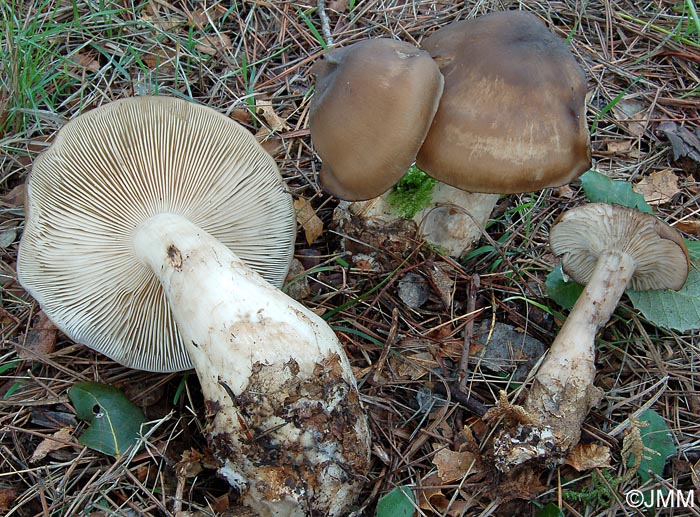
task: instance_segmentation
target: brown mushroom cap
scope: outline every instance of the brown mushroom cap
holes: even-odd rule
[[[608,252],[617,252],[629,254],[636,263],[636,268],[627,288],[639,290],[666,289],[679,290],[684,284],[689,273],[690,261],[685,243],[677,231],[654,216],[629,208],[601,203],[593,203],[569,210],[560,216],[550,230],[550,245],[554,253],[561,258],[563,270],[578,283],[587,284],[601,254]]]
[[[347,47],[330,50],[312,69],[317,78],[316,89],[310,115],[311,136],[316,150],[323,161],[319,180],[323,188],[334,196],[347,200],[366,200],[380,195],[394,185],[403,175],[414,160],[427,132],[438,105],[443,86],[443,80],[438,68],[428,53],[407,43],[388,39],[373,39],[359,42]]]
[[[493,12],[475,19],[453,23],[437,31],[424,40],[423,46],[438,63],[445,80],[444,92],[430,131],[417,156],[417,166],[436,179],[468,191],[506,194],[531,191],[568,183],[590,167],[590,141],[585,119],[586,81],[581,69],[563,41],[548,31],[536,16],[522,11]]]

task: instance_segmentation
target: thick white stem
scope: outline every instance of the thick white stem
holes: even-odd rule
[[[524,405],[525,412],[534,422],[522,422],[517,428],[504,430],[493,443],[498,468],[508,470],[520,464],[537,459],[552,464],[559,464],[571,448],[579,442],[583,422],[592,406],[599,402],[602,392],[594,386],[595,374],[595,337],[597,332],[611,317],[635,269],[635,263],[628,254],[613,252],[604,252],[600,256],[590,279],[574,306],[551,347],[547,357],[538,370]]]
[[[590,280],[584,289],[551,347],[548,356],[537,372],[534,383],[524,407],[543,425],[550,426],[563,449],[567,449],[578,442],[583,421],[591,408],[600,397],[600,392],[594,387],[595,369],[595,337],[598,329],[606,323],[612,315],[634,272],[635,264],[632,258],[625,253],[605,252],[600,256]]]
[[[173,315],[199,377],[208,411],[213,418],[209,431],[210,444],[221,463],[220,473],[244,493],[244,501],[260,515],[304,515],[317,514],[339,515],[346,511],[361,486],[360,477],[368,463],[369,433],[350,366],[340,343],[332,330],[321,318],[271,285],[246,265],[229,249],[185,218],[171,214],[159,214],[138,228],[133,239],[135,253],[158,277],[168,298]]]

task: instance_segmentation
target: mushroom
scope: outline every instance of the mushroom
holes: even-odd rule
[[[586,285],[553,343],[547,357],[538,369],[524,405],[525,410],[533,419],[537,432],[520,430],[513,436],[502,436],[497,447],[502,464],[507,468],[533,458],[531,443],[549,440],[551,447],[537,449],[544,455],[554,455],[547,460],[559,461],[579,440],[582,424],[591,407],[599,401],[602,391],[594,386],[595,370],[595,335],[611,316],[626,288],[641,290],[664,289],[680,290],[689,274],[689,257],[684,241],[675,230],[652,215],[628,208],[601,203],[593,203],[570,210],[559,217],[550,231],[550,245],[555,255],[561,257],[562,269],[575,281]],[[515,436],[534,436],[522,444]]]
[[[438,180],[467,191],[500,194],[529,192],[570,182],[590,167],[590,143],[585,117],[586,82],[583,73],[565,43],[546,28],[535,15],[521,11],[501,11],[473,19],[453,23],[435,32],[423,41],[422,46],[438,64],[445,79],[444,91],[436,114],[427,136],[417,155],[417,167]]]
[[[353,201],[370,199],[380,195],[397,183],[414,160],[427,133],[443,89],[443,80],[438,68],[428,54],[408,43],[384,38],[359,41],[347,47],[333,49],[325,53],[323,58],[313,66],[312,72],[316,75],[316,88],[309,121],[313,143],[322,161],[319,181],[324,189],[337,197]]]
[[[534,15],[519,11],[505,11],[451,24],[434,32],[423,41],[422,48],[432,56],[444,78],[444,87],[435,116],[416,157],[416,165],[438,181],[435,201],[413,217],[423,238],[457,257],[468,251],[481,235],[500,194],[529,192],[570,182],[590,167],[590,142],[585,119],[586,78],[565,43],[549,31]],[[390,209],[384,196],[354,205],[341,204],[336,219],[344,221],[359,217],[360,225],[377,229],[391,227],[398,216]],[[333,179],[342,185],[329,191],[345,200],[365,199],[367,193],[360,188],[381,181],[381,188],[387,188],[398,181],[399,170],[390,176],[379,174],[371,166],[344,176],[338,175]],[[373,123],[362,125],[363,138],[375,146],[386,138],[386,127]],[[325,99],[334,90],[342,90],[344,83],[327,83],[321,73],[318,79],[323,91],[322,102],[314,100],[318,113],[326,106]],[[350,162],[358,154],[350,144],[353,140],[328,132],[324,137],[350,153]],[[320,141],[311,118],[313,144],[318,148]],[[374,117],[386,115],[372,104]],[[365,100],[372,98],[372,93],[352,92],[365,95]],[[352,233],[352,226],[346,224],[345,232]],[[391,137],[402,137],[398,130]],[[346,56],[352,52],[348,46]]]
[[[215,110],[177,99],[161,97],[140,97],[112,102],[71,120],[58,134],[51,148],[36,159],[27,182],[26,220],[17,265],[19,281],[65,334],[127,366],[156,371],[174,371],[195,367],[210,418],[206,436],[220,465],[219,473],[242,493],[242,501],[260,515],[343,515],[359,491],[369,460],[369,432],[349,362],[335,334],[321,318],[279,290],[290,263],[295,233],[295,217],[290,197],[274,162],[248,131]]]

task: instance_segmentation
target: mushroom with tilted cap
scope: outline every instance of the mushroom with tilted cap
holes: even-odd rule
[[[554,457],[544,459],[554,462],[559,460],[579,441],[582,424],[589,411],[600,399],[602,392],[595,385],[595,337],[598,330],[609,320],[625,290],[681,289],[688,275],[690,264],[686,245],[678,232],[654,216],[629,208],[601,203],[594,203],[568,210],[557,219],[550,232],[550,245],[556,256],[560,257],[563,270],[576,281],[586,285],[553,343],[546,358],[537,371],[523,408],[540,431],[539,439],[546,435],[552,447],[536,449]],[[507,468],[531,459],[533,450],[530,443],[519,443],[515,436],[526,434],[520,432],[499,439],[498,454],[501,464]]]
[[[212,109],[167,97],[140,97],[111,102],[77,117],[61,129],[51,147],[37,158],[27,181],[26,219],[17,264],[19,281],[60,329],[70,337],[128,366],[155,371],[175,371],[195,367],[211,421],[207,429],[208,441],[220,465],[219,473],[241,491],[243,502],[261,515],[344,515],[359,489],[369,458],[369,432],[349,363],[335,334],[322,319],[278,290],[289,268],[295,235],[295,216],[291,200],[274,161],[242,126]]]
[[[564,41],[552,34],[535,15],[521,11],[501,11],[447,25],[427,37],[421,44],[437,63],[445,79],[444,89],[436,115],[416,158],[418,167],[438,180],[467,191],[500,194],[522,193],[567,184],[590,167],[590,140],[585,118],[586,81],[582,71]]]
[[[353,201],[370,199],[380,195],[396,184],[413,162],[427,133],[443,89],[443,78],[429,54],[408,43],[384,38],[359,41],[346,47],[331,49],[313,67],[312,71],[316,76],[316,87],[309,122],[314,147],[323,161],[319,179],[323,188],[338,198]]]

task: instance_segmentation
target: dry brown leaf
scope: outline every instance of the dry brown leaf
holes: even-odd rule
[[[691,477],[693,484],[697,490],[700,490],[700,460],[698,460],[691,468]]]
[[[35,463],[45,458],[50,453],[55,451],[72,445],[72,427],[67,427],[59,430],[50,437],[44,439],[35,449],[30,459],[30,463]]]
[[[75,52],[71,57],[73,61],[78,67],[86,70],[93,73],[98,72],[101,68],[101,66],[96,53],[83,51]]]
[[[421,481],[421,487],[427,487],[417,489],[418,504],[421,509],[428,510],[434,508],[432,501],[439,500],[444,497],[444,495],[439,487],[441,483],[440,479],[437,473],[432,473]]]
[[[229,36],[224,33],[218,33],[214,35],[205,35],[201,42],[195,45],[195,49],[205,54],[212,56],[216,55],[221,50],[231,48],[231,41]]]
[[[437,290],[445,308],[450,308],[452,305],[453,297],[455,290],[456,279],[453,277],[454,271],[453,267],[444,262],[435,262],[428,268],[428,272],[433,285],[435,286]]]
[[[421,352],[404,357],[400,356],[390,357],[390,362],[398,362],[396,369],[397,374],[399,379],[408,379],[414,381],[419,379],[438,366],[431,353],[427,352]]]
[[[175,465],[177,474],[179,478],[192,478],[198,475],[203,469],[202,463],[204,456],[201,452],[191,448],[183,452],[181,456],[181,460]]]
[[[575,197],[575,193],[571,187],[568,184],[555,188],[553,192],[555,196],[565,199],[571,199]]]
[[[673,224],[674,228],[685,233],[692,235],[700,236],[700,220],[691,220],[689,221],[680,221]]]
[[[461,452],[452,451],[447,449],[441,449],[433,456],[432,463],[438,468],[438,475],[442,483],[450,483],[461,479],[468,475],[475,473],[476,458],[472,453],[467,451]]]
[[[57,338],[58,329],[43,312],[39,312],[37,322],[28,332],[23,346],[18,346],[17,349],[18,356],[23,359],[33,360],[39,357],[44,357],[50,354],[54,351]]]
[[[316,214],[310,203],[305,198],[299,198],[294,200],[294,206],[296,213],[297,220],[304,230],[307,243],[310,245],[323,233],[323,224],[319,217]]]
[[[277,132],[288,129],[289,127],[285,120],[278,116],[274,109],[272,102],[270,100],[257,98],[256,101],[256,114],[263,119],[272,132]]]
[[[571,466],[579,472],[590,470],[595,468],[610,467],[610,448],[606,446],[592,443],[579,443],[571,450],[565,460],[565,463]]]
[[[18,185],[2,197],[2,202],[3,206],[10,208],[16,208],[20,206],[24,205],[24,200],[25,184],[23,183]]]
[[[0,511],[8,511],[11,507],[13,502],[17,497],[16,491],[12,488],[0,488]]]
[[[678,185],[678,178],[669,168],[664,170],[656,171],[650,174],[634,185],[634,190],[643,196],[646,202],[651,205],[655,205],[664,204],[670,202],[674,196],[680,192]]]
[[[647,117],[647,108],[646,104],[640,102],[632,99],[622,99],[617,102],[613,108],[613,112],[618,120],[620,120],[627,128],[630,134],[635,136],[639,136],[643,134],[645,130],[645,124],[644,122]]]

